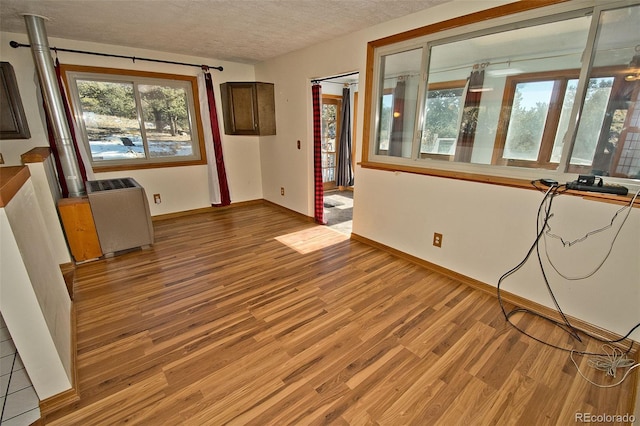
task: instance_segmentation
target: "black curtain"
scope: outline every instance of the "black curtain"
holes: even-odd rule
[[[351,127],[350,98],[350,89],[346,86],[343,91],[341,118],[341,132],[339,142],[339,149],[337,161],[337,170],[336,185],[344,187],[353,186],[353,176],[351,152],[352,152]]]

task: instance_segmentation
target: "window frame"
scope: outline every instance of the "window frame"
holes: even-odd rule
[[[201,115],[197,77],[192,76],[144,71],[65,64],[60,66],[65,89],[69,95],[71,112],[79,131],[77,137],[81,138],[94,171],[101,172],[187,166],[207,164],[206,152],[203,127]],[[80,79],[90,80],[93,75],[98,82],[105,76],[115,82],[120,81],[132,81],[136,84],[150,84],[166,81],[170,84],[176,81],[186,83],[191,92],[191,98],[188,103],[190,117],[191,116],[193,148],[193,158],[186,159],[178,157],[164,157],[124,160],[93,161],[84,122],[79,113],[79,100],[77,86],[73,81]],[[139,100],[136,96],[136,109],[140,109]],[[144,146],[145,153],[148,149],[148,141]]]
[[[324,111],[324,105],[332,105],[336,107],[335,130],[335,145],[333,151],[326,151],[323,147],[321,154],[323,160],[327,158],[327,165],[323,161],[321,165],[323,182],[323,188],[326,190],[336,188],[337,170],[337,158],[339,150],[341,127],[342,95],[322,94],[321,101],[321,107]],[[331,180],[325,181],[325,171],[328,171],[329,169],[333,169],[333,179]],[[325,143],[325,122],[323,119],[322,126],[322,142]],[[334,160],[333,165],[330,165],[328,160],[332,155]]]
[[[560,70],[525,73],[507,77],[501,109],[501,113],[496,134],[492,164],[542,169],[547,168],[551,170],[555,169],[558,164],[550,161],[569,80],[578,80],[580,69],[568,69]],[[521,83],[540,82],[542,81],[554,81],[554,87],[552,93],[537,160],[533,161],[528,160],[504,159],[503,155],[510,122],[510,118],[517,85]],[[619,80],[624,78],[626,68],[609,66],[591,69],[590,78],[613,78],[612,90],[620,84]],[[568,173],[589,174],[592,167],[568,163]],[[609,112],[612,102],[620,101],[609,97],[605,109],[605,115]],[[603,133],[609,130],[601,126],[599,140]]]
[[[573,145],[573,139],[569,144],[565,142],[562,159],[557,170],[544,171],[540,169],[528,168],[517,168],[492,164],[480,164],[442,161],[418,158],[415,154],[412,158],[384,157],[375,154],[376,135],[377,95],[376,88],[380,80],[378,64],[382,56],[405,50],[423,47],[426,51],[427,63],[429,54],[428,45],[433,46],[438,45],[441,40],[459,40],[475,36],[484,31],[488,33],[498,28],[508,28],[520,22],[527,22],[536,25],[535,21],[546,22],[563,15],[578,16],[582,11],[593,12],[594,17],[590,27],[585,54],[590,58],[595,45],[595,30],[598,26],[599,14],[605,10],[633,6],[636,2],[612,1],[605,5],[597,5],[595,1],[589,5],[562,0],[542,0],[535,2],[515,2],[463,16],[443,21],[369,42],[367,46],[367,69],[372,70],[366,77],[366,93],[363,130],[363,146],[360,166],[364,168],[393,171],[398,171],[526,188],[531,188],[530,181],[543,177],[554,178],[560,182],[567,182],[576,179],[577,168],[570,168],[566,163],[570,162],[569,150]],[[580,71],[580,78],[576,95],[582,99],[586,89],[584,81],[591,71],[590,61],[585,61]],[[632,178],[617,179],[612,177],[607,179],[628,186],[631,192],[640,188],[640,181]],[[570,119],[570,127],[576,124],[575,107]],[[421,120],[416,120],[416,134],[422,126]],[[424,67],[423,79],[426,83],[428,67]],[[597,193],[596,197],[609,197]],[[423,103],[425,96],[419,92]]]

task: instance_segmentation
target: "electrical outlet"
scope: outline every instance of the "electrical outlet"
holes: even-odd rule
[[[438,233],[434,233],[433,238],[433,246],[440,247],[442,246],[442,241],[443,237],[442,234]]]
[[[284,187],[281,187],[280,191],[281,195],[282,196],[286,195],[285,194],[285,190]]]
[[[161,197],[160,194],[155,194],[153,195],[155,204],[159,204],[163,201],[161,201]]]

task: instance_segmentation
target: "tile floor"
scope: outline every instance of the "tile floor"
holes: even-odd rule
[[[326,191],[324,195],[324,218],[327,226],[340,232],[348,235],[352,233],[353,203],[353,191],[347,191]]]
[[[40,418],[39,401],[37,396],[16,349],[2,316],[0,314],[0,385],[1,389],[0,402],[2,409],[0,420],[0,426],[28,426]]]

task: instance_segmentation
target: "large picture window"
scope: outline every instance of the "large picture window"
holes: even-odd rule
[[[369,130],[368,146],[363,151],[363,167],[389,164],[391,169],[450,171],[521,178],[554,177],[559,181],[573,180],[574,173],[604,176],[634,185],[630,180],[640,179],[640,40],[637,30],[640,26],[640,5],[636,2],[611,2],[592,8],[573,10],[567,4],[537,9],[502,19],[498,26],[485,19],[472,24],[469,18],[456,25],[425,27],[422,36],[415,30],[405,37],[399,35],[370,43],[369,62],[373,65],[371,102],[368,106],[374,128]]]
[[[125,70],[65,67],[65,72],[75,115],[94,168],[103,169],[111,167],[128,168],[202,163],[204,158],[201,139],[202,131],[197,101],[197,85],[194,77],[146,73],[127,74]]]

